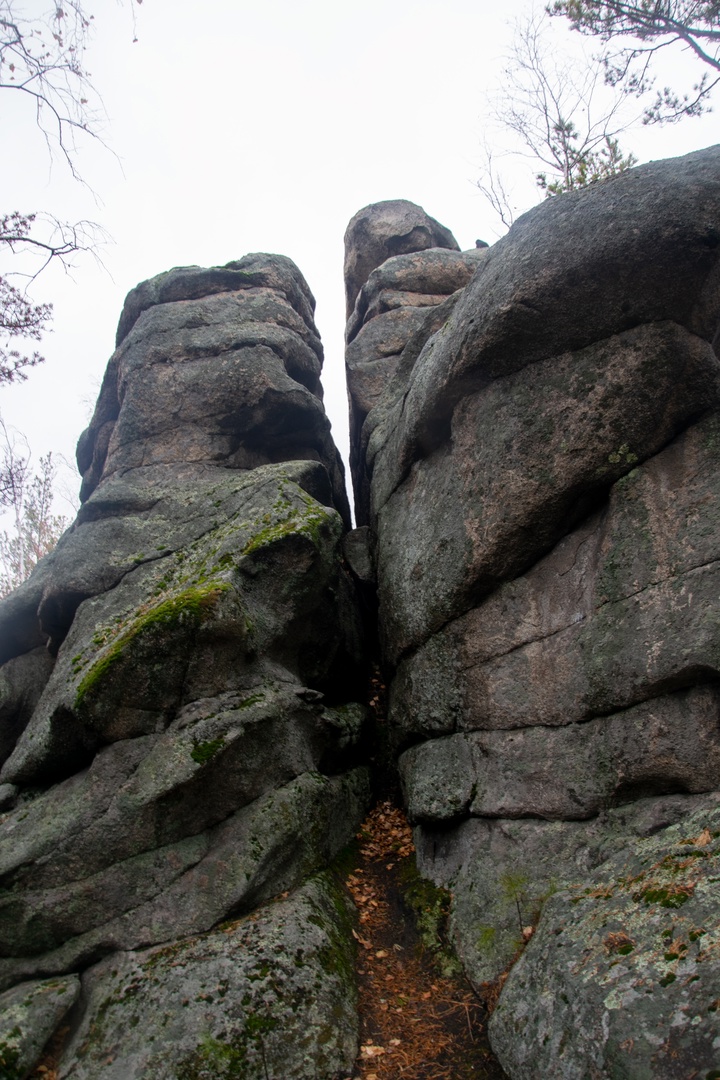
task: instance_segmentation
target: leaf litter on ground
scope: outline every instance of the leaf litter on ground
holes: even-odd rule
[[[403,900],[403,870],[414,857],[413,833],[403,812],[388,799],[374,807],[358,834],[359,856],[357,865],[347,876],[347,886],[358,909],[358,927],[354,935],[358,945],[357,968],[360,1001],[361,1033],[360,1053],[350,1080],[500,1080],[505,1076],[487,1043],[485,1006],[462,975],[448,977],[437,970],[431,954],[424,946],[410,910]]]

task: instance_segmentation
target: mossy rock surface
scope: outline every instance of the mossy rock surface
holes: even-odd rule
[[[79,604],[40,702],[4,770],[10,807],[0,822],[0,989],[39,975],[77,970],[116,950],[148,946],[206,930],[231,914],[247,911],[327,865],[362,821],[369,795],[367,773],[358,764],[365,720],[361,621],[352,581],[341,560],[342,521],[336,510],[322,502],[324,468],[315,461],[261,466],[247,474],[190,469],[183,489],[180,473],[152,469],[142,483],[103,483],[90,501],[117,517],[90,517],[71,536],[98,525],[108,550],[114,533],[120,552],[107,566],[106,587]]]
[[[484,983],[495,981],[510,964],[523,943],[522,931],[535,923],[555,893],[586,877],[590,881],[597,867],[643,837],[649,837],[681,821],[696,811],[718,807],[718,795],[674,795],[645,798],[611,809],[590,821],[544,821],[535,819],[471,818],[459,823],[417,827],[414,833],[420,874],[451,891],[452,901],[450,924],[454,944],[468,976],[479,991]]]
[[[106,575],[113,586],[87,598],[77,609],[45,691],[2,772],[3,781],[28,784],[68,777],[100,744],[154,734],[166,729],[184,703],[259,683],[267,670],[281,666],[289,675],[318,690],[360,689],[363,666],[360,619],[349,574],[342,568],[339,545],[344,526],[337,512],[307,493],[315,473],[325,471],[315,463],[258,467],[249,475],[229,474],[187,484],[186,524],[182,524],[179,492],[166,493],[167,477],[155,472],[155,483],[147,481],[134,493],[139,503],[153,510],[124,515],[103,533],[103,520],[88,523],[109,546],[113,538],[123,552],[124,571],[115,582],[111,558]],[[140,550],[126,552],[131,538]]]
[[[180,784],[176,792],[133,807],[135,777],[131,777],[94,825],[90,818],[97,805],[87,807],[85,822],[81,814],[82,799],[100,778],[97,771],[84,790],[77,790],[76,817],[59,820],[56,831],[35,838],[34,821],[40,831],[50,806],[39,807],[18,823],[20,848],[26,859],[15,871],[16,888],[6,891],[0,900],[0,987],[49,971],[78,970],[98,956],[205,931],[235,912],[246,912],[328,865],[353,836],[367,809],[370,794],[367,770],[358,769],[332,777],[306,771],[283,786],[277,785],[237,811],[225,814],[234,779],[242,783],[242,770],[227,764],[225,779],[219,756],[204,766],[191,760],[189,739],[183,746],[188,769],[207,784],[199,790]],[[142,763],[150,776],[163,758],[148,752]],[[103,833],[114,816],[119,826],[102,848]],[[78,830],[68,842],[60,838],[64,827]],[[104,780],[120,779],[109,763]],[[207,823],[202,831],[192,832],[193,821]],[[90,874],[83,867],[92,861],[100,867]]]
[[[354,980],[352,924],[345,898],[329,876],[319,875],[288,896],[256,911],[252,916],[226,923],[211,933],[179,941],[165,948],[120,954],[90,970],[83,979],[87,1005],[81,1023],[63,1057],[59,1076],[83,1080],[266,1080],[266,1076],[313,1080],[326,1080],[350,1074],[358,1045],[357,995]]]

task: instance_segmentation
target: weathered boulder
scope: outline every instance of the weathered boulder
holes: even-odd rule
[[[346,961],[352,942],[345,914],[339,921],[328,883],[301,889],[308,876],[324,870],[353,836],[368,804],[370,787],[361,749],[366,724],[363,608],[342,548],[349,518],[340,462],[322,406],[319,379],[322,352],[312,318],[314,301],[296,266],[280,256],[249,256],[224,268],[176,270],[139,286],[128,298],[93,422],[79,443],[84,502],[75,523],[21,589],[0,604],[0,800],[0,990],[52,975],[82,976],[85,987],[71,1018],[76,1038],[63,1056],[63,1076],[98,1076],[114,1057],[116,1076],[205,1077],[239,1065],[262,1078],[263,1044],[252,1016],[268,1012],[269,1054],[282,1044],[299,1077],[345,1074],[356,1052],[356,1020]],[[162,1049],[158,1038],[168,1016],[153,978],[145,985],[138,1045],[124,1037],[125,1055],[101,1042],[111,1019],[103,1005],[120,973],[138,972],[146,958],[127,954],[162,944],[182,954],[163,990],[178,1007],[172,1035]],[[235,965],[234,990],[210,1027],[205,1004],[187,1009],[199,985]],[[230,937],[216,928],[289,891],[287,901]],[[32,1068],[55,1024],[29,1016],[27,1061]],[[252,989],[266,958],[286,945],[295,951],[274,959],[270,978]],[[234,956],[247,943],[247,970]],[[320,986],[326,963],[340,967]],[[177,940],[200,934],[211,936],[180,946]],[[88,981],[83,973],[107,959]]]
[[[346,899],[329,877],[315,877],[289,897],[266,906],[251,917],[229,922],[210,933],[179,941],[165,948],[120,953],[88,970],[83,977],[84,1014],[61,1061],[58,1077],[79,1080],[203,1080],[241,1076],[251,1080],[266,1080],[267,1076],[333,1080],[350,1074],[357,1051],[358,1029],[350,916]]]
[[[317,502],[300,484],[313,489],[312,475],[327,476],[319,463],[300,463],[260,467],[248,473],[219,469],[178,475],[153,467],[141,471],[139,490],[131,474],[103,485],[106,513],[122,490],[126,507],[134,495],[144,510],[116,518],[85,516],[95,496],[80,513],[80,522],[54,552],[53,574],[40,605],[41,620],[52,603],[56,611],[70,607],[65,598],[91,594],[77,609],[49,680],[32,718],[0,775],[3,781],[28,783],[68,775],[78,757],[102,742],[161,732],[184,704],[236,689],[248,691],[275,668],[317,691],[335,693],[342,684],[352,694],[363,671],[359,617],[354,607],[352,586],[339,558],[342,523],[335,511]],[[165,494],[172,481],[179,485],[170,495]]]
[[[385,317],[374,319],[379,325],[380,333],[376,340],[372,323],[346,350],[346,374],[350,407],[350,468],[354,491],[356,519],[362,526],[370,522],[371,493],[369,461],[371,454],[373,432],[389,411],[389,402],[405,384],[407,371],[426,341],[444,325],[460,290],[434,305],[400,309],[388,314],[392,319],[392,328],[385,325]],[[389,328],[394,332],[386,347],[400,350],[381,355],[385,345],[384,334]],[[365,350],[369,347],[372,352],[377,339],[379,357],[366,359]]]
[[[523,929],[534,925],[550,898],[569,883],[590,881],[596,868],[615,854],[623,852],[634,839],[659,835],[697,810],[715,810],[720,799],[717,792],[704,795],[671,795],[642,798],[606,810],[591,820],[547,821],[535,815],[521,818],[471,817],[454,823],[430,825],[416,831],[419,870],[436,884],[451,890],[453,898],[451,924],[453,939],[468,976],[479,990],[506,971],[524,944]]]
[[[361,211],[352,220],[345,235],[345,276],[348,307],[346,369],[350,407],[350,462],[355,494],[355,507],[357,522],[367,523],[369,510],[369,492],[365,458],[370,429],[363,431],[368,413],[379,404],[400,363],[401,355],[410,340],[421,332],[424,340],[444,323],[433,311],[467,284],[485,253],[477,249],[459,253],[453,236],[416,205],[399,200],[374,204]]]
[[[22,854],[12,862],[3,878],[8,888],[0,914],[0,983],[4,986],[42,973],[78,970],[116,950],[143,947],[206,930],[231,915],[249,911],[267,899],[297,885],[304,877],[328,864],[351,837],[369,797],[367,777],[362,769],[330,778],[309,772],[264,794],[224,818],[207,808],[203,814],[190,790],[186,809],[179,789],[150,805],[145,792],[135,793],[143,780],[141,765],[119,788],[116,799],[78,805],[90,782],[102,783],[115,763],[111,754],[75,792],[73,802],[57,823],[46,824],[48,804],[41,804],[29,818],[41,834],[29,836],[26,828],[17,839]],[[58,838],[60,824],[79,830],[77,847]],[[133,816],[126,804],[145,795],[147,803]],[[196,755],[217,752],[212,742],[193,746]],[[178,824],[168,818],[179,806],[185,811]],[[100,849],[104,824],[109,835],[106,852]],[[98,820],[87,821],[91,809],[101,812]],[[28,852],[40,856],[37,870]],[[206,802],[212,802],[212,789],[204,791]],[[134,747],[137,755],[146,747]]]
[[[431,248],[444,248],[457,251],[459,246],[451,233],[416,204],[405,200],[390,200],[370,205],[356,213],[348,225],[345,235],[345,251],[344,272],[346,296],[346,317],[350,319],[358,294],[374,269],[393,256],[421,251]]]
[[[376,324],[375,320],[404,309],[436,306],[448,296],[465,286],[486,254],[480,248],[462,252],[443,246],[436,246],[389,257],[373,269],[360,289],[346,328],[346,340],[351,344],[369,323],[374,323],[376,348],[381,347],[383,341],[377,325],[393,326],[392,322]],[[381,203],[367,209],[382,214],[386,204]],[[406,318],[411,317],[413,313],[406,313]]]
[[[616,805],[675,792],[692,807],[691,794],[718,791],[720,736],[717,690],[718,625],[716,577],[720,492],[717,487],[720,420],[715,413],[689,429],[661,453],[633,470],[612,488],[607,506],[570,534],[525,575],[502,586],[481,605],[451,623],[401,665],[391,691],[397,741],[427,738],[400,758],[409,810],[432,844],[452,846],[460,835],[476,837],[462,864],[439,870],[431,857],[424,869],[454,891],[457,944],[475,984],[494,978],[517,949],[517,923],[512,894],[504,895],[502,881],[520,878],[531,895],[540,897],[579,870],[587,870],[587,839],[613,833],[605,812]],[[478,924],[493,944],[477,948]],[[455,832],[455,822],[469,815],[478,820]],[[568,823],[593,817],[589,831]],[[507,845],[514,853],[508,869],[502,849]],[[537,819],[532,826],[517,819]]]
[[[665,446],[696,417],[720,402],[720,363],[711,345],[672,323],[648,325],[602,341],[579,352],[550,357],[468,394],[457,406],[444,444],[418,462],[377,513],[379,588],[382,632],[388,657],[393,663],[418,647],[449,620],[476,606],[482,597],[535,562],[624,475]],[[432,338],[423,355],[445,337],[442,331]],[[424,514],[424,529],[412,528],[419,515]],[[373,478],[373,499],[378,490],[377,465]],[[450,319],[456,319],[463,296]]]
[[[646,323],[673,322],[706,341],[713,341],[717,328],[720,235],[717,224],[720,183],[717,146],[680,159],[650,163],[558,199],[548,200],[521,217],[506,236],[488,250],[470,287],[466,289],[442,337],[426,349],[413,368],[404,402],[399,407],[374,472],[374,503],[377,511],[414,465],[445,443],[455,407],[471,392],[546,358],[580,350]]]
[[[96,524],[90,543],[86,531],[79,542],[72,529],[26,583],[0,605],[0,663],[49,641],[55,653],[83,599],[112,587],[131,559],[146,560],[162,549],[165,536],[144,536],[145,519],[163,514],[179,539],[191,538],[222,505],[199,508],[182,493],[186,482],[206,484],[207,492],[229,472],[249,472],[258,465],[300,460],[322,464],[310,493],[339,512],[346,526],[351,524],[342,467],[322,405],[319,378],[323,352],[313,320],[314,299],[302,275],[288,258],[272,255],[251,255],[222,268],[178,268],[141,284],[129,295],[120,320],[117,350],[109,362],[92,421],[78,442],[78,465],[83,477],[81,497],[87,501],[102,479],[102,491],[81,509],[75,526]]]
[[[712,683],[655,699],[611,715],[555,729],[537,726],[507,731],[474,732],[430,740],[405,752],[399,762],[409,817],[416,822],[449,820],[468,815],[509,818],[533,816],[547,820],[578,820],[595,817],[609,806],[631,797],[677,791],[695,794],[715,790],[720,772],[720,694]]]
[[[717,916],[717,878],[720,867],[720,808],[697,813],[658,835],[628,843],[625,849],[576,886],[547,900],[536,934],[510,973],[490,1025],[491,1044],[512,1080],[529,1080],[542,1074],[564,1080],[609,1077],[631,1080],[675,1080],[679,1077],[713,1077],[718,1073],[720,989],[720,931]]]
[[[78,445],[78,464],[83,477],[82,496],[86,498],[102,478],[135,467],[172,462],[208,462],[234,469],[249,469],[261,464],[298,459],[321,460],[332,480],[335,505],[349,522],[341,465],[322,405],[319,379],[323,350],[313,320],[314,298],[291,260],[277,255],[251,255],[220,268],[181,267],[142,284],[128,296],[118,329],[118,347],[108,367],[94,417]]]
[[[620,710],[679,686],[700,683],[717,674],[718,624],[715,609],[717,562],[720,557],[720,493],[716,480],[720,466],[720,416],[712,413],[613,486],[606,505],[571,532],[525,574],[502,585],[482,603],[446,625],[400,665],[393,689],[393,715],[404,739],[469,730],[563,725]]]

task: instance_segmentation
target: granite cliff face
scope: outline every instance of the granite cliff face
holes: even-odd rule
[[[202,1080],[225,1077],[344,1080],[359,1049],[351,911],[330,867],[369,804],[367,678],[374,607],[390,699],[389,734],[423,874],[452,892],[452,931],[459,956],[476,988],[503,987],[491,1025],[492,1044],[511,1080],[535,1077],[646,1079],[720,1076],[718,881],[720,871],[720,147],[645,167],[536,207],[492,248],[461,252],[449,231],[410,202],[368,206],[353,218],[346,236],[347,362],[357,531],[352,532],[342,470],[322,405],[320,348],[309,289],[295,265],[279,255],[249,255],[222,268],[178,268],[140,285],[128,295],[93,420],[77,446],[84,502],[75,523],[24,585],[0,604],[0,1066],[14,1080],[28,1076],[59,1026],[69,1028],[58,1076],[83,1080]]]
[[[499,978],[522,947],[549,896],[561,892],[546,919],[573,935],[574,949],[558,950],[544,918],[508,982],[492,1032],[493,1044],[511,1078],[545,1075],[568,1077],[714,1076],[718,1067],[717,960],[714,936],[692,978],[664,995],[675,971],[667,960],[634,966],[628,955],[608,997],[583,973],[589,954],[580,947],[590,921],[633,939],[639,957],[650,952],[649,938],[669,927],[667,883],[629,889],[615,906],[601,899],[608,880],[623,873],[607,858],[673,859],[679,841],[710,877],[689,877],[683,896],[700,935],[715,934],[718,910],[709,885],[717,871],[717,807],[720,800],[720,647],[717,575],[720,557],[720,361],[720,148],[656,163],[536,207],[485,253],[465,288],[420,319],[363,423],[362,457],[355,470],[366,484],[377,571],[380,634],[390,683],[390,718],[422,873],[452,890],[455,941],[468,973],[478,988]],[[566,886],[588,887],[573,922]],[[401,260],[389,259],[367,279],[368,308],[376,279]],[[430,270],[439,252],[424,251],[409,257]],[[570,1003],[566,1015],[552,1003],[562,993]],[[593,1016],[592,1038],[580,1034],[586,1016]],[[363,291],[347,330],[353,336]]]

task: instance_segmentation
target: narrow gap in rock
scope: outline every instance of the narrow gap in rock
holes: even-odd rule
[[[487,1038],[487,1011],[463,975],[443,937],[447,896],[417,875],[411,829],[403,812],[390,797],[376,805],[359,830],[357,858],[345,881],[360,914],[356,933],[360,1020],[360,1052],[351,1080],[503,1080],[505,1075],[491,1051]]]

